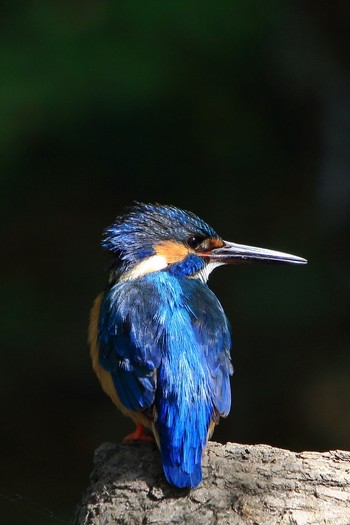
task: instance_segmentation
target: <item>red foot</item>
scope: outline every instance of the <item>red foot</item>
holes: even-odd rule
[[[145,430],[144,425],[140,424],[137,424],[135,431],[129,434],[123,438],[123,442],[133,441],[135,440],[150,441],[154,442],[154,440],[153,435],[146,433]]]

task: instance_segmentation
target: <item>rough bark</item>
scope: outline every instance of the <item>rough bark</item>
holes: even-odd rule
[[[263,445],[241,445],[230,443],[223,445],[210,441],[203,459],[203,482],[196,490],[180,490],[169,486],[164,479],[158,449],[151,443],[135,442],[121,445],[104,444],[95,452],[95,467],[91,475],[91,482],[73,519],[73,525],[183,524],[204,525],[210,524],[257,525],[350,525],[350,452],[334,451],[324,453],[312,452],[296,453]]]

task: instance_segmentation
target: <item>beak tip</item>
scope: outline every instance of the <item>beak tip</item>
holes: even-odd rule
[[[297,260],[291,262],[295,262],[297,264],[301,264],[303,265],[308,264],[308,260],[304,258],[298,257]]]

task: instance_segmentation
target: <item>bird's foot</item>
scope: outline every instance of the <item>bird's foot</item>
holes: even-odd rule
[[[129,434],[123,438],[123,442],[127,442],[136,440],[149,441],[154,442],[154,438],[152,434],[146,432],[145,429],[144,425],[140,424],[137,424],[135,431]]]

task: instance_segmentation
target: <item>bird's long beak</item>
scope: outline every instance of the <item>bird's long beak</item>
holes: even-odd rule
[[[278,263],[301,264],[306,264],[307,260],[303,258],[286,253],[262,248],[255,247],[224,241],[224,246],[222,247],[213,249],[207,254],[213,262],[216,262],[226,264],[261,263]]]

